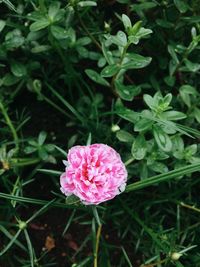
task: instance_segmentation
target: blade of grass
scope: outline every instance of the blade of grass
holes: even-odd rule
[[[128,192],[141,189],[158,183],[171,180],[179,176],[181,176],[195,172],[200,171],[200,165],[199,163],[197,164],[193,164],[180,168],[170,171],[167,173],[162,174],[151,177],[141,181],[136,182],[131,184],[126,187],[126,192]]]
[[[46,173],[47,174],[51,174],[56,176],[60,176],[62,173],[63,172],[53,170],[45,169],[37,169],[38,172]]]
[[[10,200],[14,200],[18,202],[27,203],[29,203],[37,205],[45,205],[50,202],[46,200],[45,200],[30,198],[17,196],[13,196],[9,194],[4,193],[0,193],[0,198]],[[85,210],[86,208],[83,206],[78,206],[70,205],[63,203],[59,203],[61,202],[57,201],[52,204],[53,207],[66,208],[74,209],[73,208],[75,207],[79,209]]]
[[[163,250],[164,253],[165,248],[162,243],[157,237],[157,234],[142,221],[139,217],[137,213],[125,205],[122,201],[122,200],[119,199],[120,202],[125,211],[129,214],[131,218],[137,222],[142,228],[152,239],[158,246],[159,248]]]
[[[12,236],[8,230],[7,232],[7,229],[1,225],[0,226],[0,231],[7,237],[11,240],[13,239],[13,234]],[[19,241],[15,239],[14,243],[19,247],[25,251],[26,251],[26,247],[25,249],[24,245],[20,244],[22,243],[20,242]]]
[[[54,95],[64,104],[67,108],[68,109],[74,114],[76,118],[82,122],[84,122],[84,118],[76,111],[72,105],[67,102],[69,101],[67,101],[55,90],[47,83],[46,84],[47,86]]]
[[[26,222],[27,223],[31,222],[33,220],[40,215],[45,212],[45,210],[53,204],[56,200],[57,199],[54,199],[52,200],[48,203],[45,205],[31,216]]]
[[[122,251],[127,262],[129,267],[133,267],[133,266],[124,248],[125,247],[121,247]]]
[[[24,229],[24,232],[27,243],[28,248],[29,252],[30,259],[31,267],[34,267],[35,263],[34,265],[34,252],[30,238],[26,229]]]
[[[53,146],[65,157],[67,157],[67,155],[66,151],[65,151],[61,148],[55,145]]]
[[[16,243],[16,241],[22,230],[20,228],[12,238],[8,244],[6,246],[0,253],[0,257],[9,250],[14,243]]]
[[[14,5],[8,0],[3,0],[2,2],[6,4],[10,9],[16,12],[17,12],[17,11]]]
[[[63,231],[62,236],[64,236],[68,229],[74,217],[76,210],[77,209],[74,209],[71,214],[69,219]]]

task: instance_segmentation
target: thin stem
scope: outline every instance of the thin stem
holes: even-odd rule
[[[15,143],[15,153],[17,153],[19,149],[19,139],[17,133],[9,116],[8,115],[8,114],[4,105],[3,104],[3,103],[0,99],[0,110],[1,110],[6,122],[6,123],[10,129],[11,132],[13,136],[13,139]]]
[[[190,205],[186,204],[182,202],[181,201],[180,206],[181,206],[192,210],[198,212],[200,212],[200,209]]]
[[[128,41],[127,43],[123,50],[120,60],[119,65],[121,65],[123,61],[125,56],[126,56],[127,50],[130,44]],[[115,85],[116,84],[114,84],[117,77],[120,71],[120,69],[113,77],[111,83],[111,87],[113,91],[115,94],[116,96]]]
[[[90,38],[100,51],[102,51],[102,48],[100,44],[93,36],[89,31],[83,21],[81,17],[77,11],[78,18],[82,27],[87,34]]]
[[[71,118],[71,116],[56,104],[47,97],[42,94],[40,94],[46,102],[52,106],[66,116],[66,117]]]
[[[125,166],[127,166],[132,163],[135,159],[133,158],[128,159],[125,163],[124,162]]]
[[[98,256],[99,244],[101,233],[102,228],[102,224],[100,224],[97,231],[96,240],[95,252],[94,257],[94,267],[98,267]]]
[[[139,266],[141,267],[151,267],[158,266],[160,264],[164,263],[169,259],[167,258],[166,258],[162,260],[154,263],[148,264],[143,264]]]

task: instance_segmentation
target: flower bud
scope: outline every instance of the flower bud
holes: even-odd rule
[[[19,229],[21,229],[22,230],[26,228],[27,227],[27,223],[24,221],[19,221],[19,225],[18,223]]]
[[[116,132],[120,130],[120,127],[116,124],[114,125],[112,125],[111,130],[112,132]]]
[[[179,259],[182,255],[182,254],[177,252],[173,252],[171,255],[171,259],[174,261],[178,261]]]

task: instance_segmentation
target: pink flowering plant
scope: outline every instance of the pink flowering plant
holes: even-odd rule
[[[123,162],[122,161],[120,156],[114,149],[107,145],[103,144],[93,144],[86,146],[75,146],[70,149],[68,153],[68,161],[64,163],[66,163],[66,168],[64,173],[60,177],[61,190],[67,197],[73,194],[79,198],[83,203],[87,205],[94,204],[96,205],[102,202],[112,199],[117,195],[124,191],[126,186],[127,178],[127,171]]]

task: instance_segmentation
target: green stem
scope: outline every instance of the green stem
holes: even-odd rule
[[[101,224],[100,224],[97,231],[96,240],[95,252],[94,257],[94,267],[98,267],[98,258],[99,244],[101,234],[102,226]]]
[[[0,99],[0,110],[1,110],[6,122],[6,123],[10,129],[11,133],[12,133],[14,142],[15,142],[15,153],[17,153],[19,149],[19,139],[17,133],[9,116],[8,115],[7,111],[2,101]]]
[[[135,159],[133,158],[131,158],[124,163],[125,165],[126,166],[127,166],[132,163]]]
[[[56,104],[47,97],[42,94],[41,93],[42,98],[49,104],[59,111],[67,117],[71,119],[71,116]]]
[[[120,60],[119,65],[121,65],[126,55],[128,47],[129,47],[130,43],[128,41],[127,43],[123,50]],[[114,84],[117,77],[120,71],[120,69],[113,77],[111,82],[111,86],[112,90],[116,96],[115,84]]]
[[[38,158],[34,158],[36,159],[12,159],[11,161],[11,165],[14,166],[26,166],[35,164],[40,162],[41,160]]]
[[[81,17],[77,11],[77,15],[81,25],[84,30],[90,38],[100,51],[102,51],[101,45],[100,44],[93,36],[89,31],[83,21]]]

